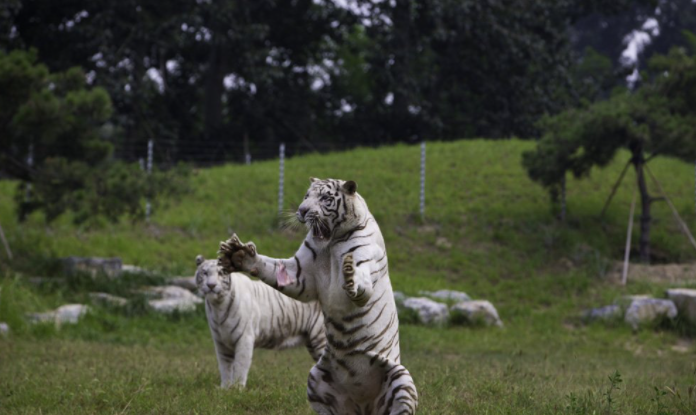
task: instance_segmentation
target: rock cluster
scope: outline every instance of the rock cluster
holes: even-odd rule
[[[586,310],[581,314],[586,321],[607,320],[617,320],[621,318],[636,331],[642,326],[654,324],[664,320],[674,320],[678,317],[688,324],[696,325],[696,289],[676,288],[667,290],[666,294],[667,298],[654,298],[647,295],[640,295],[624,296],[617,299],[614,304],[598,308]]]
[[[147,301],[149,305],[155,311],[163,313],[171,313],[175,311],[184,312],[194,311],[197,304],[202,304],[203,300],[195,295],[190,291],[175,285],[148,287],[140,291],[148,296],[155,297]]]
[[[474,300],[466,293],[450,290],[420,291],[418,297],[408,297],[400,292],[393,292],[401,318],[406,318],[406,314],[421,324],[439,326],[450,324],[494,326],[502,327],[502,323],[496,309],[488,300]],[[157,312],[165,313],[193,311],[203,300],[197,296],[197,288],[194,277],[181,276],[168,279],[169,285],[163,286],[145,287],[138,290],[135,294],[144,295],[150,308]],[[150,274],[147,270],[131,265],[124,265],[120,258],[97,258],[70,257],[62,259],[65,274],[84,273],[93,276],[104,275],[110,278],[116,278],[126,273]],[[72,304],[47,313],[36,313],[29,315],[31,321],[40,322],[53,321],[57,323],[76,323],[89,309],[86,305]],[[92,303],[118,307],[126,306],[129,302],[128,298],[119,297],[107,293],[96,292],[88,294]]]
[[[449,290],[440,290],[435,292],[427,291],[419,291],[420,297],[409,297],[395,290],[394,295],[401,319],[415,318],[418,323],[431,326],[441,326],[446,324],[482,326],[493,326],[502,327],[503,324],[493,304],[485,300],[473,300],[466,293]]]
[[[30,321],[36,323],[53,323],[57,326],[64,324],[75,324],[90,310],[88,306],[81,304],[69,304],[58,307],[56,310],[40,313],[32,313],[27,316]]]
[[[135,265],[123,264],[121,258],[117,257],[110,258],[92,257],[83,257],[71,256],[61,259],[63,271],[66,275],[73,275],[77,273],[83,273],[95,277],[99,275],[104,275],[110,278],[116,278],[124,274],[151,274],[151,272]]]
[[[184,312],[190,312],[195,310],[197,305],[204,302],[198,295],[194,277],[177,277],[169,280],[171,285],[144,287],[133,293],[147,297],[147,304],[153,311],[161,313]],[[152,274],[148,270],[132,265],[124,265],[120,258],[77,257],[73,256],[62,259],[63,270],[66,275],[81,273],[95,277],[102,275],[111,278],[117,278],[125,273]],[[63,324],[75,324],[90,310],[89,306],[82,304],[68,304],[47,312],[26,314],[28,321],[35,323],[53,323],[59,326]],[[129,299],[102,292],[93,292],[88,295],[92,304],[121,307],[129,305]],[[29,279],[32,283],[41,284],[45,282],[55,282],[61,279],[53,278],[34,277]],[[0,336],[8,335],[10,327],[5,323],[0,322]]]

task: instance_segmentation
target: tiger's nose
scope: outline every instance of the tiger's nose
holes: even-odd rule
[[[306,207],[304,207],[300,206],[297,212],[298,218],[300,221],[304,221],[304,219],[309,209]]]
[[[212,291],[214,290],[217,284],[215,283],[207,283],[208,288]]]

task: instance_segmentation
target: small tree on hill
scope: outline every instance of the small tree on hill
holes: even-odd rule
[[[628,149],[632,155],[630,161],[636,173],[642,211],[640,220],[641,228],[639,247],[641,261],[649,263],[650,251],[651,203],[657,199],[650,195],[645,178],[645,164],[658,155],[674,157],[687,161],[693,161],[696,156],[696,58],[682,48],[673,48],[668,55],[656,55],[650,60],[648,73],[643,74],[644,84],[636,92],[624,91],[616,92],[608,99],[581,109],[572,109],[553,117],[544,118],[540,124],[544,133],[536,149],[523,155],[523,163],[530,177],[544,186],[552,193],[557,192],[568,170],[576,177],[588,176],[593,166],[604,166],[611,162],[619,149]],[[686,36],[691,47],[696,51],[696,39],[688,32]]]
[[[110,97],[103,88],[88,88],[83,71],[79,68],[72,68],[60,73],[51,73],[38,61],[35,51],[16,50],[9,53],[0,52],[0,90],[2,94],[0,101],[0,174],[22,181],[16,196],[18,203],[20,220],[33,211],[42,210],[49,222],[68,210],[74,212],[74,222],[82,222],[102,216],[114,222],[125,213],[137,218],[142,209],[142,198],[154,195],[153,180],[158,183],[160,192],[178,191],[184,187],[179,179],[181,170],[166,178],[158,171],[149,179],[138,165],[117,162],[111,159],[112,145],[106,138],[112,107]],[[28,198],[24,184],[33,184]],[[34,160],[27,163],[28,155]]]

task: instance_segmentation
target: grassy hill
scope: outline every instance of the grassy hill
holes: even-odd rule
[[[447,288],[460,289],[501,301],[519,288],[548,274],[556,284],[558,276],[568,274],[561,265],[569,261],[604,272],[603,260],[622,257],[633,175],[630,171],[602,223],[597,216],[628,154],[621,154],[614,165],[594,172],[588,180],[568,179],[568,224],[559,224],[552,216],[546,191],[529,180],[521,166],[520,154],[534,144],[520,141],[477,141],[429,144],[427,163],[426,220],[422,222],[418,214],[419,147],[401,146],[293,158],[286,162],[286,211],[294,212],[309,184],[309,176],[354,179],[381,227],[389,250],[392,280],[396,288],[412,294],[421,289]],[[39,214],[20,226],[15,222],[13,210],[13,183],[0,182],[0,220],[17,255],[20,269],[27,258],[31,269],[37,258],[72,256],[119,256],[126,262],[169,274],[192,274],[195,254],[214,257],[219,242],[235,231],[244,239],[253,240],[265,255],[288,257],[293,254],[303,237],[303,231],[279,231],[277,213],[278,161],[268,161],[249,165],[231,165],[195,171],[191,193],[178,201],[167,201],[155,211],[151,225],[123,223],[92,228],[75,228],[66,217],[47,227]],[[657,159],[651,167],[688,223],[695,224],[692,166],[669,159]],[[652,236],[654,250],[663,257],[676,262],[696,258],[696,254],[679,232],[665,203],[656,203],[653,215],[656,221]]]
[[[391,279],[395,289],[413,296],[423,289],[456,289],[494,302],[507,328],[500,330],[455,328],[435,329],[402,324],[402,346],[405,365],[414,373],[421,397],[421,413],[658,413],[659,405],[668,405],[672,413],[696,413],[696,404],[685,404],[686,388],[694,383],[694,347],[689,342],[686,355],[671,349],[681,341],[674,331],[648,330],[635,335],[623,327],[581,326],[576,319],[581,308],[602,305],[625,293],[662,293],[666,285],[631,281],[626,289],[603,281],[611,260],[621,258],[634,176],[631,170],[603,221],[597,216],[628,155],[620,154],[616,162],[581,182],[568,177],[568,222],[562,225],[551,216],[547,193],[529,180],[520,163],[522,152],[533,147],[528,141],[474,141],[428,144],[426,218],[423,222],[418,214],[420,148],[411,145],[298,157],[285,161],[285,209],[293,213],[309,184],[309,176],[354,179],[384,233],[389,254]],[[49,329],[26,329],[8,340],[0,340],[0,387],[14,392],[0,397],[0,404],[23,414],[48,404],[68,414],[69,402],[55,388],[76,393],[82,383],[95,379],[121,394],[108,399],[91,389],[78,401],[85,412],[118,412],[125,407],[134,413],[211,412],[226,410],[253,413],[308,413],[302,386],[311,363],[304,351],[257,352],[247,392],[213,391],[217,375],[208,333],[201,314],[167,318],[148,315],[128,315],[99,310],[80,325],[55,332]],[[235,231],[244,240],[253,240],[263,254],[285,258],[293,254],[304,236],[302,231],[279,230],[277,214],[278,161],[231,165],[195,171],[191,193],[179,200],[168,200],[156,209],[151,224],[118,223],[89,228],[74,227],[67,216],[47,227],[39,214],[22,224],[15,223],[13,201],[14,183],[0,181],[0,221],[18,258],[10,265],[0,252],[3,293],[0,312],[10,313],[6,292],[15,294],[14,313],[82,300],[89,282],[44,291],[28,286],[22,276],[51,274],[50,259],[70,255],[119,256],[126,262],[169,275],[193,274],[196,253],[214,257],[219,242]],[[656,159],[650,166],[688,224],[696,223],[693,188],[693,166],[668,159]],[[663,203],[654,204],[653,249],[666,261],[690,261],[696,255]],[[620,390],[613,390],[606,378],[617,370],[625,377]],[[656,397],[668,385],[681,388],[682,395]],[[48,376],[38,379],[26,373],[47,364]],[[68,376],[60,377],[66,360],[76,369]],[[106,358],[88,357],[114,354],[125,366]],[[48,388],[51,392],[36,399],[38,388]],[[614,395],[615,403],[607,403],[607,392]],[[176,396],[160,403],[161,396]]]

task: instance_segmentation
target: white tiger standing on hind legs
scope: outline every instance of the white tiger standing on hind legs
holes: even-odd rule
[[[271,349],[291,347],[304,344],[315,361],[319,360],[326,343],[323,316],[318,302],[306,303],[299,302],[281,294],[259,281],[253,281],[243,274],[219,273],[216,260],[205,260],[200,254],[196,258],[197,269],[195,278],[198,289],[205,297],[205,310],[215,347],[221,379],[221,387],[226,388],[232,386],[244,387],[252,360],[253,349],[257,347]]]
[[[400,364],[400,355],[397,312],[389,277],[385,244],[379,228],[362,197],[356,191],[356,182],[330,179],[322,180],[312,178],[310,187],[297,213],[298,220],[309,227],[308,235],[295,255],[288,259],[275,259],[258,254],[253,243],[242,244],[236,234],[221,244],[218,264],[224,272],[241,271],[248,272],[287,295],[302,301],[319,300],[325,317],[327,345],[322,357],[310,371],[307,392],[310,405],[318,414],[415,414],[418,401],[415,385],[409,371]]]

